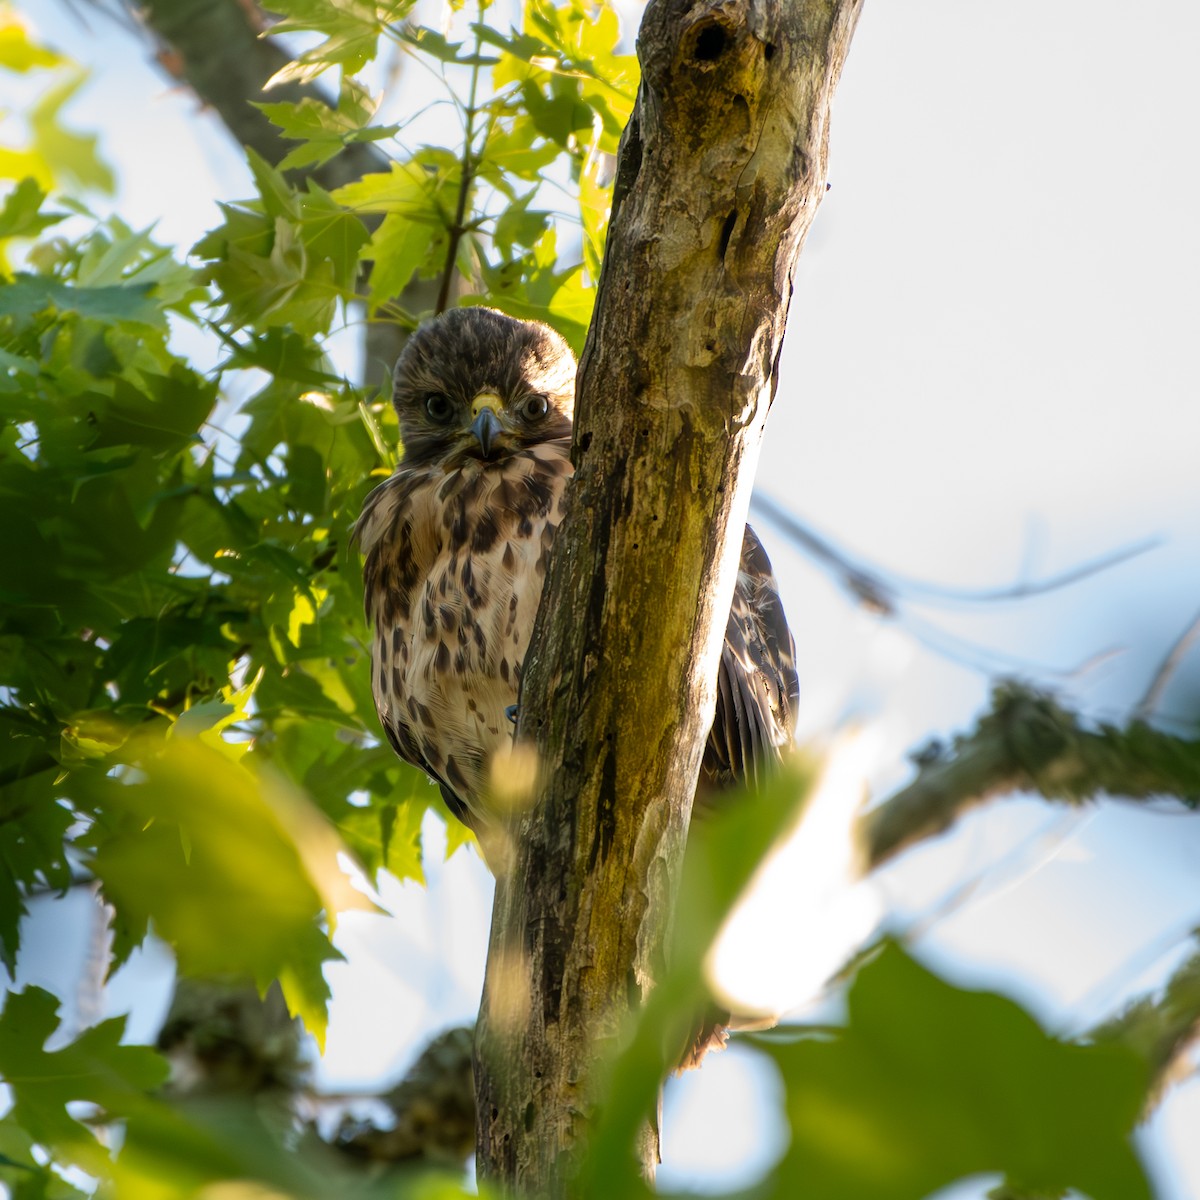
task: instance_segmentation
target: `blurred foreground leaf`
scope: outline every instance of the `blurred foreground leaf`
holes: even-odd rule
[[[1054,1194],[1072,1187],[1097,1200],[1148,1200],[1152,1192],[1130,1141],[1148,1083],[1144,1062],[1121,1047],[1073,1045],[1050,1036],[1015,1002],[994,994],[956,988],[914,961],[896,943],[886,942],[859,970],[848,994],[849,1017],[846,1029],[767,1048],[785,1079],[792,1143],[766,1195],[783,1198],[806,1194],[829,1200],[913,1200],[970,1175],[1001,1172],[1016,1193]]]
[[[126,1021],[121,1017],[89,1028],[74,1041],[51,1052],[45,1049],[46,1040],[58,1029],[58,1002],[49,992],[31,986],[20,993],[9,993],[0,1021],[0,1074],[13,1094],[13,1116],[32,1141],[53,1150],[56,1156],[96,1174],[106,1169],[109,1151],[66,1107],[74,1102],[87,1101],[108,1117],[123,1117],[145,1105],[145,1091],[161,1085],[167,1075],[167,1063],[150,1048],[120,1045]]]
[[[1148,1200],[1152,1193],[1131,1141],[1152,1075],[1144,1059],[1122,1045],[1077,1045],[1051,1036],[1016,1003],[998,995],[959,988],[935,976],[890,940],[864,955],[847,986],[848,1015],[845,1028],[785,1031],[752,1040],[777,1065],[786,1087],[791,1146],[779,1166],[750,1193],[779,1200],[917,1200],[969,1176],[1000,1173],[1016,1196],[1056,1196],[1072,1188],[1097,1200]],[[632,1150],[641,1125],[653,1116],[661,1084],[709,997],[702,970],[709,947],[772,845],[786,832],[810,791],[808,778],[798,772],[781,774],[760,796],[742,796],[714,817],[694,822],[682,882],[671,967],[651,995],[625,1049],[616,1057],[577,1194],[588,1197],[650,1197]],[[787,913],[783,922],[804,919],[804,913]]]
[[[184,972],[200,975],[236,975],[254,980],[262,991],[277,977],[292,1013],[300,1016],[319,1040],[323,1037],[329,990],[321,972],[323,962],[339,957],[319,923],[332,924],[339,909],[370,906],[342,874],[336,859],[342,844],[326,821],[307,801],[271,772],[253,772],[220,750],[194,739],[174,738],[138,757],[137,771],[123,778],[90,777],[85,787],[109,818],[123,826],[123,836],[104,839],[92,863],[106,890],[127,916],[153,922],[157,932],[174,948]]]
[[[661,1084],[695,1033],[696,1020],[712,1000],[704,980],[704,960],[721,927],[771,848],[793,827],[812,789],[812,764],[794,761],[758,791],[724,795],[720,811],[693,820],[677,908],[677,923],[671,966],[649,997],[626,1048],[614,1061],[603,1105],[582,1171],[579,1190],[580,1196],[629,1198],[650,1195],[632,1150],[639,1128],[656,1110]]]

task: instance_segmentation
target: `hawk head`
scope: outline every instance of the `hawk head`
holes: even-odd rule
[[[393,400],[399,419],[405,461],[409,464],[458,463],[468,458],[500,459],[517,449],[548,441],[571,439],[576,362],[570,348],[559,334],[544,324],[520,320],[486,307],[465,307],[448,311],[422,325],[410,339],[399,358],[394,373]]]

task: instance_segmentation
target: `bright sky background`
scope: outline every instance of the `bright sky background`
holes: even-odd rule
[[[1188,0],[965,3],[961,0],[868,0],[835,104],[829,191],[801,261],[779,388],[759,471],[759,486],[850,552],[900,576],[958,588],[991,588],[1044,577],[1154,535],[1160,547],[1087,583],[1016,605],[905,606],[900,620],[887,624],[853,607],[835,582],[758,521],[774,560],[798,642],[804,734],[819,737],[852,720],[869,733],[876,796],[905,779],[904,750],[965,727],[986,698],[990,670],[1044,682],[1097,719],[1122,720],[1200,604],[1200,168],[1195,150],[1200,94],[1200,7]],[[1078,1031],[1169,971],[1200,914],[1200,822],[1109,802],[1082,819],[1019,800],[993,806],[886,872],[881,887],[893,928],[920,928],[914,947],[947,976],[1014,994],[1053,1027]],[[394,887],[384,893],[394,919],[350,914],[338,939],[352,962],[332,969],[336,996],[323,1078],[331,1087],[372,1086],[401,1072],[430,1033],[474,1016],[483,969],[491,880],[475,858],[461,854],[440,870],[432,852],[429,890]],[[92,67],[93,80],[70,114],[77,125],[97,128],[123,188],[115,206],[133,224],[157,221],[160,238],[185,247],[217,220],[213,200],[247,194],[246,176],[222,128],[164,82],[143,48],[101,19],[84,28],[85,6],[34,0],[24,5],[48,40]],[[666,1105],[664,1185],[732,1187],[781,1148],[769,1071],[735,1048],[671,1088]],[[1142,1137],[1164,1200],[1200,1196],[1200,1082],[1174,1091]],[[21,978],[69,992],[82,969],[86,942],[79,899],[43,906]],[[107,997],[111,1012],[133,1007],[133,1036],[152,1037],[167,997],[161,954],[121,975]],[[1181,669],[1164,699],[1164,715],[1194,713],[1200,696],[1200,652]],[[781,910],[763,954],[788,957],[802,914]],[[953,1196],[981,1196],[983,1185],[967,1185]]]

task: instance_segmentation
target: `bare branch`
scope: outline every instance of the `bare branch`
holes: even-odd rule
[[[158,43],[157,62],[172,78],[189,86],[203,103],[215,111],[238,144],[252,149],[273,165],[281,162],[290,148],[287,140],[254,104],[263,100],[297,102],[310,97],[331,105],[329,98],[316,86],[290,82],[272,88],[269,95],[263,91],[268,80],[291,60],[273,39],[261,36],[269,27],[258,5],[241,0],[124,0]],[[389,159],[378,149],[367,143],[351,143],[329,162],[294,174],[303,177],[310,175],[328,190],[374,171],[387,171]]]
[[[777,528],[795,545],[838,578],[856,601],[878,616],[893,617],[897,610],[897,599],[894,587],[885,582],[879,570],[861,567],[795,515],[759,491],[755,491],[751,500],[751,509]]]
[[[1134,718],[1145,721],[1154,713],[1171,678],[1186,657],[1192,646],[1200,636],[1200,610],[1172,645],[1155,674],[1146,692],[1134,710]]]
[[[476,31],[472,60],[469,93],[464,115],[463,151],[460,161],[460,179],[454,220],[449,230],[446,256],[435,304],[435,315],[444,312],[450,300],[457,271],[457,256],[462,237],[465,231],[464,224],[467,204],[473,186],[475,118],[478,114],[477,99],[480,70],[479,56],[482,40]]]
[[[946,831],[964,812],[994,797],[1013,791],[1033,791],[1048,800],[1077,804],[1103,793],[1139,800],[1161,795],[1175,797],[1190,808],[1200,804],[1200,742],[1179,739],[1136,721],[1124,730],[1101,724],[1093,732],[1048,697],[1011,683],[996,688],[992,711],[981,718],[973,732],[957,739],[948,755],[935,751],[920,759],[920,772],[911,784],[863,816],[862,831],[870,865],[875,868],[914,843]]]
[[[763,516],[794,544],[838,578],[855,600],[876,614],[889,617],[897,615],[902,598],[918,598],[921,603],[946,605],[996,603],[1027,599],[1067,587],[1115,567],[1161,545],[1158,539],[1150,538],[1043,579],[1002,588],[978,589],[955,589],[908,578],[857,562],[776,501],[756,491],[751,502],[752,511]]]

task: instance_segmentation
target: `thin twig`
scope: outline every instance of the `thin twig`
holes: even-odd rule
[[[1094,813],[1073,808],[1028,835],[998,860],[984,867],[938,902],[932,910],[916,919],[902,931],[904,940],[910,944],[927,936],[934,928],[972,903],[995,900],[1014,889],[1051,862],[1080,830],[1081,826],[1091,822]]]
[[[881,616],[896,616],[900,596],[918,597],[926,604],[940,601],[949,604],[994,603],[1031,598],[1074,584],[1155,548],[1162,543],[1159,538],[1150,538],[1041,580],[1010,587],[978,590],[950,588],[893,575],[894,583],[885,581],[883,572],[857,564],[777,502],[757,491],[752,496],[751,507],[815,559],[833,568],[856,599]]]
[[[1048,697],[1010,682],[996,689],[991,708],[970,734],[958,737],[950,750],[931,757],[909,784],[862,817],[862,828],[869,861],[873,869],[913,844],[949,829],[966,811],[1004,793],[1024,790],[1040,793],[1044,799],[1078,805],[1100,794],[1119,795],[1134,801],[1173,795],[1186,809],[1200,808],[1200,760],[1195,739],[1176,738],[1137,722],[1123,729],[1109,726],[1091,727]]]
[[[467,200],[471,185],[472,155],[474,132],[474,120],[477,113],[476,101],[480,68],[477,60],[471,67],[471,80],[465,116],[464,139],[460,185],[454,221],[449,230],[447,253],[435,309],[435,315],[441,314],[447,307],[456,264],[458,249],[463,234]],[[481,48],[481,39],[477,30],[475,37],[474,59],[478,59]]]
[[[902,623],[904,629],[922,646],[947,660],[988,676],[1019,676],[1044,681],[1050,679],[1067,681],[1078,678],[1089,666],[1124,653],[1124,647],[1108,647],[1081,663],[1062,666],[994,649],[948,632],[932,622],[906,614]]]
[[[1172,645],[1155,674],[1146,692],[1133,710],[1132,718],[1136,720],[1147,720],[1155,710],[1169,681],[1200,634],[1200,611],[1198,611],[1189,624]]]
[[[883,581],[877,573],[858,567],[828,541],[816,533],[793,514],[756,489],[751,498],[751,507],[815,559],[833,568],[856,599],[869,610],[880,616],[891,617],[896,615],[897,605],[894,589]]]
[[[84,8],[89,8],[121,28],[138,36],[144,36],[145,30],[134,14],[128,3],[119,3],[115,10],[99,0],[86,0],[82,5],[74,0],[62,0],[63,7],[91,33],[93,27],[88,23]]]

